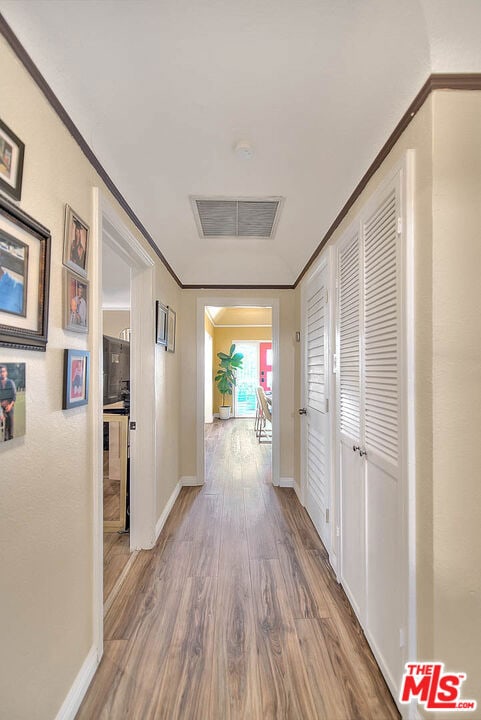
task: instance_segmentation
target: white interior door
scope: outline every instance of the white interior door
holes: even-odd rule
[[[402,317],[400,176],[378,193],[362,212],[352,229],[346,233],[338,248],[338,451],[341,492],[341,580],[392,691],[396,695],[404,661],[404,607],[406,603],[405,576],[403,570],[404,544],[408,541],[403,531],[402,454],[403,449],[402,356]]]
[[[338,256],[338,358],[337,381],[338,411],[338,445],[341,488],[341,577],[343,585],[359,618],[364,618],[366,584],[365,579],[365,536],[364,515],[365,479],[359,450],[361,446],[361,321],[361,251],[358,227],[348,233],[345,240],[340,246]]]
[[[364,363],[363,371],[364,439],[366,485],[366,577],[367,585],[366,630],[373,648],[381,659],[391,685],[397,683],[402,675],[404,634],[402,608],[403,600],[402,543],[407,541],[402,532],[402,427],[403,409],[401,399],[402,351],[401,344],[401,270],[399,188],[394,184],[382,197],[377,199],[363,224],[364,258]]]
[[[326,548],[330,549],[329,515],[330,503],[330,492],[329,471],[330,463],[329,450],[330,444],[328,415],[329,411],[328,396],[328,294],[327,287],[328,277],[326,265],[308,281],[304,299],[304,431],[305,504],[307,510]]]

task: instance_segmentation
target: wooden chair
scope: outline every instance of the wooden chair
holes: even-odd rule
[[[264,390],[260,385],[256,390],[258,405],[258,415],[256,412],[256,433],[259,443],[263,442],[270,443],[272,442],[272,418],[271,409],[268,404]],[[270,423],[270,429],[267,428],[267,423]]]

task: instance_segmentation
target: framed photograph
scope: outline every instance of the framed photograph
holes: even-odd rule
[[[21,193],[23,169],[25,144],[0,120],[0,189],[8,194],[17,200],[21,200]]]
[[[26,435],[26,363],[18,363],[4,362],[0,361],[0,447],[3,442]]]
[[[49,231],[13,204],[0,196],[0,346],[45,351],[48,337],[48,309],[51,237]]]
[[[68,204],[66,205],[65,214],[64,248],[63,255],[63,263],[83,277],[87,278],[87,265],[89,245],[89,227]]]
[[[88,320],[89,316],[89,285],[88,281],[69,270],[65,270],[64,277],[64,329],[77,332],[88,333],[89,324]]]
[[[69,409],[79,406],[88,404],[90,360],[90,352],[83,350],[65,349],[64,354],[64,378],[63,409]]]
[[[160,301],[156,301],[156,343],[166,347],[167,345],[167,322],[168,308],[161,303]]]
[[[168,307],[167,324],[167,343],[166,350],[170,352],[175,352],[175,344],[176,322],[176,313],[171,309],[173,308]]]

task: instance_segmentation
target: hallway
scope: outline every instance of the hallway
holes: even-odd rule
[[[231,420],[206,426],[206,485],[201,488],[183,488],[153,550],[140,552],[125,583],[105,619],[104,657],[78,713],[77,720],[181,720],[268,719],[387,720],[400,717],[353,613],[328,564],[326,553],[307,515],[292,489],[277,489],[270,484],[270,445],[258,445],[250,420]]]

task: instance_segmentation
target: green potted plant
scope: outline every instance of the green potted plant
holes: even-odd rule
[[[235,353],[235,344],[232,344],[228,354],[221,352],[217,353],[220,362],[215,378],[215,382],[219,391],[222,395],[222,404],[219,408],[220,419],[229,419],[231,409],[230,405],[226,405],[225,398],[227,394],[232,396],[233,388],[236,384],[236,371],[242,367],[243,353]]]

